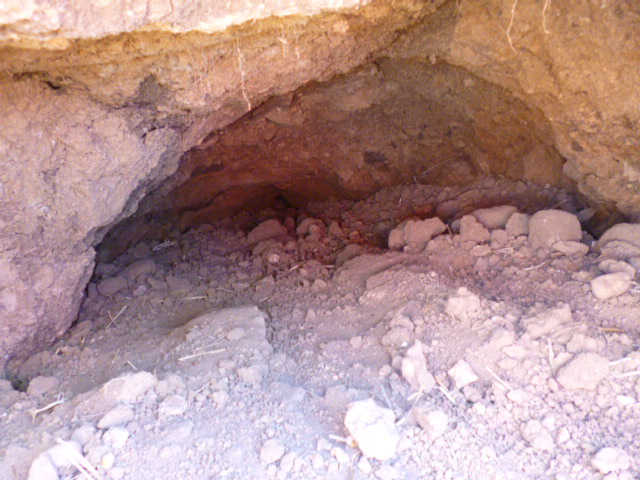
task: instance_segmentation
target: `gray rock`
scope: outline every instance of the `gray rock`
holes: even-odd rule
[[[552,247],[554,251],[557,251],[565,255],[570,256],[586,256],[589,252],[589,247],[583,243],[574,241],[561,240],[555,243],[554,243]]]
[[[464,215],[460,222],[460,241],[464,243],[467,242],[476,244],[488,241],[490,238],[490,233],[473,215]]]
[[[110,297],[127,287],[127,281],[124,277],[120,276],[116,276],[108,278],[101,281],[97,284],[97,289],[100,294],[106,297]]]
[[[388,243],[390,249],[397,249],[406,246],[410,246],[417,249],[424,249],[429,241],[435,236],[442,233],[446,230],[446,226],[437,216],[429,219],[421,221],[411,220],[403,222],[390,232]]]
[[[58,480],[59,478],[57,469],[53,464],[50,458],[46,453],[42,453],[33,461],[29,470],[28,479],[26,480]]]
[[[551,451],[555,448],[555,443],[549,431],[545,429],[541,422],[537,420],[531,420],[523,425],[520,430],[522,437],[536,450]]]
[[[561,210],[545,210],[535,213],[531,218],[529,224],[529,238],[531,245],[535,248],[550,248],[557,242],[562,240],[569,241],[580,241],[582,237],[582,232],[579,220],[575,215]]]
[[[430,440],[432,441],[444,434],[448,427],[449,418],[448,418],[447,414],[440,410],[430,410],[430,407],[422,406],[413,408],[413,415],[419,425],[427,434]]]
[[[430,391],[436,384],[435,379],[428,369],[426,358],[424,352],[424,345],[417,339],[414,345],[408,349],[402,361],[402,368],[401,366],[402,375],[414,390],[426,393]]]
[[[59,381],[56,377],[50,376],[38,376],[30,381],[27,390],[27,394],[33,396],[38,396],[43,395],[55,389],[59,386]]]
[[[616,225],[615,225],[606,231],[600,238],[596,244],[598,248],[603,248],[608,243],[612,241],[624,241],[636,247],[640,248],[640,224],[621,223]]]
[[[517,207],[506,205],[477,210],[471,213],[483,226],[490,230],[503,229],[512,215],[517,211]]]
[[[591,465],[598,471],[603,474],[607,474],[614,471],[627,470],[631,464],[630,457],[623,449],[614,447],[606,447],[599,450],[591,460]]]
[[[128,423],[134,419],[134,413],[133,409],[125,405],[118,405],[113,409],[108,412],[102,417],[98,423],[98,428],[102,429],[106,429],[111,427]]]
[[[57,444],[50,448],[46,452],[54,466],[59,469],[64,469],[75,465],[72,461],[74,457],[70,449],[75,451],[78,455],[76,456],[82,456],[82,447],[79,442],[72,440]]]
[[[505,226],[505,230],[511,235],[515,237],[529,234],[529,226],[530,216],[528,215],[516,212],[511,215]]]
[[[558,383],[567,389],[574,390],[580,389],[589,390],[594,390],[600,381],[608,375],[609,371],[609,360],[593,352],[584,353],[578,354],[558,371],[557,378]]]
[[[181,395],[174,394],[167,397],[161,402],[158,408],[158,416],[161,418],[165,418],[171,416],[178,416],[183,414],[186,410],[188,406],[188,403],[185,397]]]
[[[251,230],[247,236],[247,241],[249,245],[255,245],[263,241],[275,238],[286,236],[288,233],[286,229],[278,219],[270,219],[260,224],[252,230]]]
[[[400,440],[400,435],[395,424],[395,414],[391,410],[378,406],[373,399],[352,402],[347,412],[344,423],[347,429],[364,455],[370,458],[375,458],[381,461],[389,460],[395,455],[397,446]]]
[[[283,444],[277,439],[271,439],[266,441],[263,445],[260,450],[260,458],[262,463],[267,464],[271,464],[276,462],[282,458],[285,454],[286,450]]]
[[[626,292],[631,286],[632,277],[627,272],[618,272],[602,275],[597,277],[590,282],[592,292],[597,299],[604,300],[618,296]]]

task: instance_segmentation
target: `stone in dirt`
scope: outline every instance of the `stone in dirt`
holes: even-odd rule
[[[139,401],[144,393],[151,388],[157,383],[156,377],[151,373],[142,371],[132,374],[126,374],[111,380],[106,383],[96,392],[90,392],[78,396],[75,401],[78,406],[78,411],[83,414],[98,413],[103,413],[113,408],[120,403],[130,404]]]
[[[544,427],[540,421],[536,420],[531,420],[523,425],[520,430],[523,438],[536,450],[551,451],[555,448],[555,443],[550,433]]]
[[[444,434],[448,427],[449,418],[448,418],[447,414],[440,410],[430,410],[428,406],[414,407],[413,412],[414,417],[419,425],[427,434],[431,442]]]
[[[569,241],[580,241],[582,237],[582,232],[580,223],[577,217],[571,213],[560,210],[543,210],[534,214],[529,221],[529,239],[533,248],[550,248],[557,242],[562,240]]]
[[[503,229],[512,215],[517,211],[517,207],[506,205],[482,209],[475,210],[472,214],[484,227],[490,230]]]
[[[398,249],[406,246],[410,246],[417,249],[424,249],[429,241],[435,236],[442,233],[446,230],[446,226],[437,216],[423,221],[409,220],[400,224],[393,230],[389,234],[388,244],[390,249]]]
[[[127,423],[134,419],[134,412],[132,408],[128,406],[124,405],[118,405],[113,409],[106,413],[100,420],[97,425],[99,429],[106,429],[111,427]]]
[[[609,362],[606,358],[591,352],[577,354],[576,356],[559,370],[557,376],[557,380],[564,388],[572,390],[580,389],[589,390],[594,390],[600,381],[608,375],[609,371]]]
[[[80,457],[82,454],[82,446],[76,441],[70,440],[55,445],[47,450],[46,452],[54,466],[59,469],[64,469],[73,466],[72,459],[70,453],[70,449],[75,451]]]
[[[591,465],[598,471],[603,474],[607,474],[614,471],[621,471],[629,469],[631,463],[629,455],[622,448],[610,447],[606,447],[599,450],[591,460]]]
[[[270,219],[260,224],[248,233],[247,238],[247,243],[250,245],[255,245],[263,241],[280,237],[284,237],[288,234],[287,230],[278,219]]]
[[[612,241],[620,241],[628,243],[636,247],[640,248],[640,224],[621,223],[616,225],[615,225],[609,229],[601,236],[596,245],[601,249],[608,243]]]
[[[286,450],[284,445],[277,439],[271,439],[266,441],[263,445],[260,450],[260,458],[263,464],[271,464],[276,462],[281,459],[284,455]]]
[[[39,396],[49,392],[55,389],[59,386],[59,382],[57,378],[52,376],[38,376],[31,380],[27,389],[27,394],[33,396]]]
[[[565,304],[557,308],[547,310],[533,317],[526,318],[521,321],[522,325],[530,337],[534,340],[559,330],[559,327],[569,324],[573,322],[573,318],[571,310],[569,306]]]
[[[58,480],[59,478],[57,468],[53,464],[50,458],[46,453],[41,453],[33,462],[29,470],[28,480]]]
[[[606,300],[620,295],[626,292],[631,286],[632,277],[627,272],[618,272],[598,276],[590,282],[592,292],[594,296],[600,300]]]
[[[456,295],[455,295],[448,298],[445,306],[445,312],[455,318],[461,321],[467,321],[472,319],[480,309],[481,303],[479,297],[471,292],[466,287],[462,287],[457,290]]]
[[[568,241],[562,240],[553,244],[552,249],[568,256],[586,256],[589,252],[589,247],[582,243],[574,241]]]
[[[435,380],[433,376],[428,370],[426,358],[424,352],[424,345],[417,339],[413,346],[408,349],[402,361],[402,375],[413,389],[426,393],[430,391],[435,385]]]
[[[448,374],[451,379],[454,383],[456,389],[461,389],[470,384],[478,380],[478,377],[472,368],[467,362],[463,360],[459,360],[453,367],[448,370]]]
[[[363,454],[367,457],[385,461],[395,456],[397,446],[400,439],[400,435],[395,424],[395,414],[391,410],[378,406],[373,399],[369,399],[352,403],[347,411],[344,422],[347,429],[356,442]]]
[[[517,212],[511,215],[505,226],[505,230],[512,236],[516,237],[529,234],[529,226],[530,216],[528,215]]]
[[[116,293],[127,287],[127,283],[126,279],[120,276],[115,276],[103,280],[97,284],[97,289],[100,294],[106,297],[111,297]]]
[[[183,414],[186,410],[188,406],[187,400],[184,396],[175,394],[169,396],[163,400],[160,404],[158,408],[158,418],[166,418],[172,416],[179,416]]]
[[[464,215],[460,222],[460,240],[463,244],[468,243],[476,244],[488,241],[490,238],[490,233],[473,215]]]

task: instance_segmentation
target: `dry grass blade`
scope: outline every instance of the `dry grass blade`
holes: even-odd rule
[[[70,462],[74,467],[79,470],[85,479],[92,480],[104,480],[102,476],[98,472],[89,462],[86,458],[79,453],[71,446],[66,442],[58,438],[57,443],[63,446]]]
[[[32,422],[35,422],[35,420],[38,414],[42,413],[51,409],[65,402],[65,399],[61,398],[59,397],[56,401],[52,402],[41,408],[37,409],[32,412]]]
[[[180,300],[184,301],[190,301],[205,300],[209,297],[206,296],[193,296],[189,297],[185,297]]]
[[[196,353],[179,358],[178,361],[184,361],[201,356],[213,354],[221,353],[226,351],[226,347],[221,349],[213,350],[197,353]]]
[[[626,378],[634,376],[639,376],[640,374],[640,370],[636,370],[634,371],[627,372],[619,374],[618,374],[613,377],[617,378]]]
[[[506,389],[509,391],[513,391],[514,389],[510,386],[495,373],[490,367],[486,366],[486,369],[496,381]]]
[[[455,405],[456,402],[448,388],[446,387],[444,383],[439,377],[435,376],[436,383],[438,384],[438,388],[443,394],[451,403]]]

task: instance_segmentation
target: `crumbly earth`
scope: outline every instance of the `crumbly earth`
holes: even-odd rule
[[[640,290],[636,281],[637,261],[604,260],[587,231],[555,248],[533,248],[521,222],[499,223],[488,229],[466,215],[484,207],[511,205],[526,215],[555,207],[585,220],[590,213],[561,190],[489,178],[467,187],[408,185],[383,190],[364,201],[328,201],[309,205],[305,212],[279,209],[241,215],[156,242],[138,243],[110,264],[98,264],[76,325],[52,347],[10,367],[12,382],[0,382],[0,479],[59,479],[82,478],[127,479],[330,479],[523,479],[633,479],[640,473]],[[448,224],[445,231],[424,242],[389,251],[386,239],[397,226],[407,238],[406,220],[423,220],[437,216]],[[596,299],[590,280],[615,272],[620,283],[605,285]],[[359,427],[345,428],[346,412]]]

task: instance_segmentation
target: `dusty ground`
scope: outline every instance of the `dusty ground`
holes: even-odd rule
[[[511,205],[526,215],[554,207],[586,220],[590,213],[561,191],[496,178],[463,188],[411,185],[385,190],[362,202],[320,202],[299,213],[285,208],[238,216],[156,242],[137,244],[111,264],[99,264],[76,326],[51,348],[11,367],[13,384],[0,380],[0,479],[78,479],[77,463],[87,460],[80,478],[145,479],[371,478],[404,479],[640,478],[640,307],[638,235],[596,245],[587,232],[554,234],[571,231],[564,220],[534,225],[527,216],[504,216],[490,230],[466,215],[484,206]],[[436,217],[448,221],[441,234],[425,240],[425,224],[413,223],[422,239],[410,238],[405,220]],[[400,224],[398,249],[386,249],[390,232]],[[607,274],[605,285],[590,282]]]

